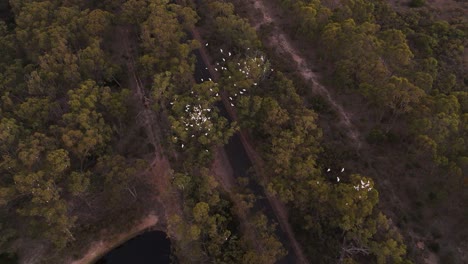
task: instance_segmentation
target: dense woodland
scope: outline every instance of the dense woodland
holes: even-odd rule
[[[418,263],[415,254],[408,251],[408,240],[398,219],[390,219],[380,202],[378,179],[356,173],[340,175],[340,182],[325,172],[332,159],[320,120],[326,114],[324,99],[310,99],[298,77],[282,68],[282,59],[265,47],[261,37],[230,1],[212,0],[191,1],[145,0],[94,1],[76,0],[11,0],[0,5],[0,260],[26,259],[39,244],[43,253],[37,263],[60,263],[83,254],[91,242],[129,228],[152,209],[166,218],[160,226],[171,238],[174,263],[274,263],[289,254],[276,219],[257,206],[267,193],[278,197],[289,209],[289,221],[310,263]],[[383,0],[301,1],[280,0],[277,7],[297,15],[291,17],[291,35],[316,49],[318,62],[324,69],[326,86],[361,97],[369,111],[365,117],[372,126],[364,138],[370,148],[395,144],[404,146],[403,160],[415,168],[423,166],[432,172],[427,181],[440,177],[441,189],[466,190],[468,170],[468,109],[467,78],[463,60],[468,25],[463,20],[441,21],[425,8],[423,1],[412,1],[413,8],[403,13],[397,12]],[[226,192],[211,169],[220,150],[239,130],[248,135],[259,157],[249,178],[239,178],[235,188]],[[204,47],[215,61],[221,61],[220,49],[232,51],[218,80],[195,81],[195,50]],[[152,177],[148,172],[155,155],[167,158],[170,164],[169,194],[148,184]],[[222,97],[217,94],[237,95],[230,105],[235,106],[236,118],[231,120],[221,114]],[[200,29],[208,45],[194,40],[193,29]],[[456,263],[455,256],[447,256],[444,263]],[[250,75],[241,74],[238,64],[249,70]],[[443,200],[442,193],[433,193],[433,200]],[[162,204],[170,202],[171,211]],[[418,175],[422,183],[427,175]]]

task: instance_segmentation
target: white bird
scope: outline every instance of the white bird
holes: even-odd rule
[[[317,181],[317,185],[319,185],[319,181]]]
[[[215,96],[218,96],[218,94],[217,92]]]
[[[209,81],[213,81],[211,80],[213,79],[209,78],[208,77]]]
[[[371,191],[372,189],[372,187],[369,187],[368,191]]]
[[[204,80],[202,77],[201,81],[203,82]]]
[[[360,182],[361,180],[361,185],[365,185],[365,184],[361,179]]]
[[[229,97],[230,100],[233,100],[232,97]]]
[[[182,144],[181,147],[184,148],[184,144]]]
[[[340,182],[340,178],[338,176],[337,178],[337,182]]]
[[[215,70],[216,71],[218,71],[216,67]]]
[[[332,170],[329,168],[328,167],[327,172],[330,172]]]
[[[254,83],[255,87],[257,84],[258,83]]]
[[[344,172],[344,168],[342,168],[341,172]]]
[[[208,43],[206,43],[205,46],[208,46]]]
[[[223,53],[223,51],[224,50],[220,49],[220,52]]]
[[[223,57],[222,59],[224,63],[226,61]]]
[[[231,56],[231,52],[228,52],[228,55]]]
[[[241,96],[243,93],[241,90],[240,92]]]
[[[236,86],[236,84],[233,85]]]
[[[233,106],[235,105],[231,103],[231,106]]]

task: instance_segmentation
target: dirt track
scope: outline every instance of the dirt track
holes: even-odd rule
[[[287,36],[287,34],[278,26],[273,23],[272,33],[269,38],[271,43],[276,47],[279,53],[288,56],[295,62],[296,70],[303,78],[303,79],[309,83],[311,88],[314,92],[324,96],[331,106],[338,114],[347,132],[349,137],[355,144],[357,149],[359,150],[363,144],[360,133],[352,123],[352,114],[344,109],[334,98],[330,91],[319,82],[319,78],[317,75],[307,63],[305,58],[300,53]],[[264,0],[254,0],[254,7],[262,13],[262,15],[258,20],[254,22],[254,27],[258,30],[262,25],[271,24],[273,20],[274,22],[273,17],[281,17],[281,15],[275,13],[269,5],[271,4]]]

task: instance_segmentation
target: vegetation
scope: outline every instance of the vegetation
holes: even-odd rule
[[[255,67],[250,78],[245,79],[229,70],[222,78],[221,83],[226,83],[230,92],[239,92],[246,87],[249,95],[241,97],[236,102],[241,127],[251,132],[262,155],[267,173],[270,177],[266,180],[262,178],[258,179],[268,192],[277,195],[292,207],[293,222],[298,229],[298,234],[303,234],[303,245],[307,245],[308,256],[315,262],[332,262],[338,259],[349,262],[364,255],[381,263],[388,261],[404,262],[405,248],[400,235],[390,226],[388,220],[375,206],[378,201],[378,193],[371,182],[369,191],[359,192],[352,186],[371,180],[359,175],[351,175],[349,182],[337,184],[323,174],[317,164],[317,157],[321,150],[320,145],[321,131],[316,124],[317,115],[305,107],[292,82],[285,75],[278,71],[270,72],[268,63],[259,65],[260,69],[267,66],[269,74],[255,74]],[[214,34],[222,17],[229,17],[227,10],[232,10],[232,5],[215,1],[205,1],[206,5],[202,9],[211,14],[218,14],[218,17],[209,17],[207,24],[213,27]],[[212,49],[222,48],[229,50],[237,50],[237,46],[228,42],[219,45],[213,44]],[[255,43],[257,38],[252,36],[246,31],[243,38],[248,39],[247,43]],[[240,62],[254,59],[250,52],[245,52],[245,58],[237,58]],[[225,24],[223,30],[229,31],[230,27]],[[233,65],[237,64],[234,57]]]
[[[434,13],[425,8],[395,12],[386,1],[342,1],[338,6],[329,1],[295,1],[281,0],[283,7],[290,9],[296,15],[294,21],[298,36],[315,47],[319,58],[328,68],[326,72],[332,85],[338,90],[359,95],[368,103],[365,116],[369,119],[366,124],[374,127],[367,136],[367,141],[373,146],[382,145],[389,149],[392,143],[405,151],[399,153],[414,164],[423,164],[431,169],[429,174],[417,169],[418,189],[427,189],[431,182],[437,182],[439,188],[458,194],[463,192],[463,182],[466,182],[467,169],[464,157],[468,154],[466,146],[466,111],[463,107],[466,95],[466,72],[463,65],[463,54],[466,44],[467,27],[461,18],[453,17],[452,21],[444,21]],[[411,7],[422,7],[425,1],[411,1]]]
[[[0,5],[0,262],[15,263],[25,257],[36,242],[44,245],[43,263],[60,263],[79,256],[91,241],[101,239],[98,235],[121,231],[149,212],[156,212],[172,241],[173,260],[182,263],[274,263],[289,254],[287,241],[282,241],[280,228],[267,210],[261,209],[265,194],[277,197],[287,205],[294,232],[311,263],[410,263],[403,237],[379,205],[379,183],[365,175],[325,173],[334,152],[327,148],[318,114],[307,105],[312,104],[317,111],[330,110],[320,97],[306,103],[296,81],[276,68],[278,61],[271,59],[253,27],[236,13],[233,4],[219,0],[186,1],[150,0],[93,1],[77,0],[11,0]],[[468,168],[467,134],[468,130],[468,104],[463,56],[467,26],[461,22],[439,20],[424,9],[425,1],[411,1],[408,13],[396,13],[385,1],[345,0],[336,5],[332,1],[280,0],[283,7],[296,14],[292,19],[298,35],[317,48],[320,62],[328,67],[330,85],[342,91],[357,94],[367,102],[369,123],[373,125],[366,138],[370,147],[378,147],[404,139],[409,167],[426,160],[431,169],[448,174],[446,186],[462,185]],[[248,136],[259,159],[252,160],[256,171],[239,179],[231,191],[222,189],[212,169],[220,149],[239,131]],[[203,46],[215,61],[225,60],[217,50],[230,51],[219,79],[195,83],[195,51]],[[222,96],[229,97],[234,116],[223,116]],[[434,252],[444,251],[435,234],[427,247]],[[163,172],[152,172],[158,160],[167,160],[170,168]],[[435,205],[445,194],[431,190],[426,198]],[[196,26],[210,45],[202,45],[193,38]],[[444,252],[444,259],[453,259],[450,253]]]

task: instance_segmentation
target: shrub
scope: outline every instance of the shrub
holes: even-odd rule
[[[373,144],[383,143],[386,139],[386,137],[382,130],[380,129],[375,128],[371,130],[366,139],[368,143]]]
[[[418,8],[416,7],[421,7],[425,4],[425,0],[412,0],[409,5],[411,7]]]

